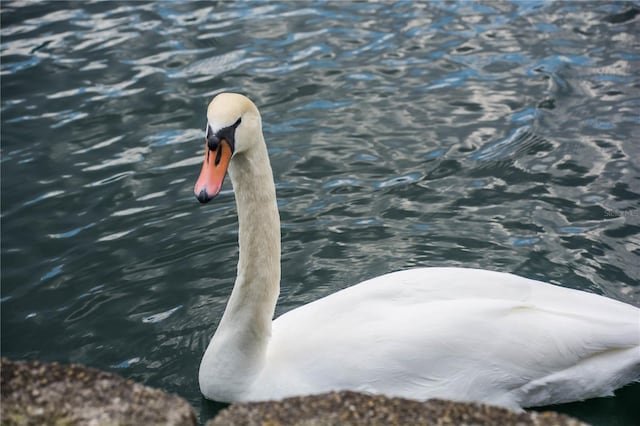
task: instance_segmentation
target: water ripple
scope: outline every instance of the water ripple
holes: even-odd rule
[[[276,182],[283,230],[283,280],[279,313],[372,276],[412,266],[468,266],[507,271],[640,304],[639,227],[640,198],[637,133],[640,124],[638,6],[628,2],[354,2],[350,3],[304,2],[3,2],[0,29],[2,208],[2,355],[79,362],[103,368],[123,368],[133,377],[188,397],[199,408],[202,403],[191,367],[196,364],[224,308],[237,265],[237,226],[232,188],[227,181],[217,199],[201,207],[191,193],[202,159],[206,104],[213,95],[226,90],[247,93],[259,105]],[[625,399],[608,400],[609,417],[625,417]]]

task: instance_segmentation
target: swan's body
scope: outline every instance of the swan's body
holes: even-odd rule
[[[463,268],[423,268],[387,274],[361,283],[291,311],[272,321],[279,290],[280,272],[280,234],[274,184],[257,108],[247,98],[236,94],[220,94],[209,104],[205,161],[194,192],[203,203],[218,193],[227,166],[235,191],[239,222],[240,251],[236,283],[222,319],[201,361],[199,376],[201,392],[209,399],[228,402],[271,399],[336,390],[354,390],[420,399],[435,397],[483,402],[514,408],[553,404],[612,394],[613,390],[640,377],[640,308],[600,296],[503,273]]]

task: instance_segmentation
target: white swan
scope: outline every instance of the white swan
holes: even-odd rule
[[[200,202],[207,202],[219,192],[227,167],[235,192],[239,222],[239,259],[235,284],[221,321],[202,359],[199,372],[200,390],[206,398],[227,402],[264,400],[336,390],[354,390],[423,400],[434,397],[484,402],[517,409],[611,395],[613,390],[640,377],[640,309],[622,302],[505,273],[463,268],[421,268],[383,275],[338,292],[284,314],[272,322],[280,285],[280,231],[275,189],[258,110],[250,100],[239,94],[223,93],[209,104],[205,160],[194,190]]]

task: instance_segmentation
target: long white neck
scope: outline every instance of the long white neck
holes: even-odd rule
[[[235,284],[221,321],[202,359],[199,376],[201,390],[206,397],[220,401],[240,400],[263,367],[271,331],[271,325],[279,292],[280,274],[280,224],[273,177],[264,140],[260,140],[251,150],[235,155],[229,166],[229,173],[235,192],[239,226],[239,259]]]

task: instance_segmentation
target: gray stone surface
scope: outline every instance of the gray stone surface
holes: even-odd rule
[[[195,413],[189,403],[180,397],[127,380],[117,375],[77,365],[62,365],[55,363],[43,363],[36,361],[11,361],[3,358],[0,365],[1,385],[1,426],[50,425],[60,426],[75,425],[107,426],[126,425],[179,425],[191,426],[197,424]]]
[[[82,425],[99,426],[134,425],[197,425],[197,420],[193,408],[180,397],[127,380],[117,375],[76,365],[64,365],[34,361],[12,361],[1,359],[1,426],[49,425],[54,426]],[[260,425],[334,426],[377,425],[539,425],[576,426],[584,423],[553,412],[527,412],[517,413],[501,408],[480,404],[433,400],[422,402],[412,400],[351,392],[333,392],[328,394],[289,398],[279,401],[235,404],[221,411],[207,426]]]
[[[261,425],[277,426],[282,425],[311,426],[345,426],[366,425],[377,426],[406,425],[448,425],[534,425],[575,426],[584,424],[574,419],[552,412],[527,412],[517,413],[501,408],[477,403],[462,403],[435,399],[424,402],[351,392],[341,392],[313,396],[289,398],[279,401],[235,404],[221,411],[216,418],[208,422],[206,426],[219,426],[240,425],[244,426]]]

